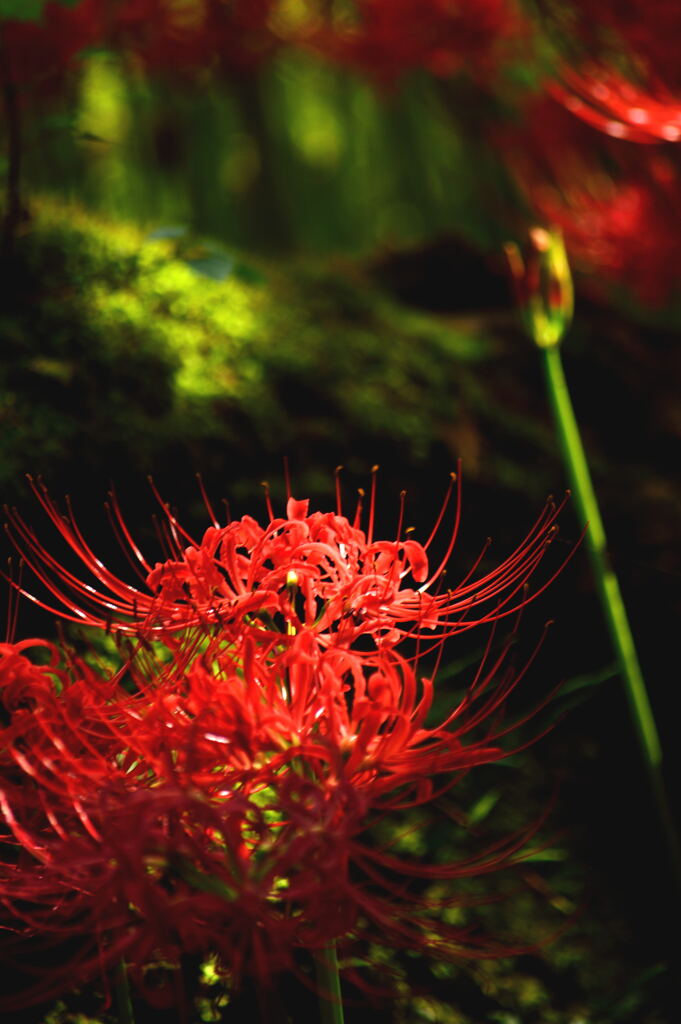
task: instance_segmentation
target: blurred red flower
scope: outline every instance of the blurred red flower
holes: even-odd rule
[[[193,77],[213,71],[229,75],[256,70],[275,50],[280,41],[272,26],[272,13],[277,0],[200,0],[194,3],[181,3],[165,0],[81,0],[75,5],[47,2],[39,22],[3,20],[0,31],[5,76],[15,85],[45,91],[63,88],[63,76],[88,46],[97,43],[137,57],[152,70]]]
[[[67,6],[58,2],[47,2],[38,22],[3,19],[0,25],[0,54],[3,65],[2,78],[16,86],[27,87],[40,92],[54,90],[62,86],[64,74],[84,49],[100,38],[105,22],[101,0],[82,0],[76,6]]]
[[[109,39],[118,47],[137,56],[149,69],[166,71],[173,74],[197,76],[211,70],[228,74],[253,71],[270,55],[280,42],[270,22],[277,0],[200,0],[194,3],[177,3],[170,0],[123,0],[117,6],[109,26]]]
[[[630,142],[612,140],[584,124],[549,97],[541,97],[528,103],[522,120],[498,135],[495,142],[500,146],[533,220],[561,228],[573,266],[586,275],[585,286],[599,292],[614,285],[623,286],[643,304],[657,307],[671,299],[678,287],[681,264],[681,176],[675,151],[663,146],[639,146]]]
[[[347,22],[338,22],[319,31],[310,38],[313,45],[326,56],[362,71],[385,85],[392,85],[405,73],[417,69],[424,69],[437,76],[446,77],[463,70],[483,75],[494,74],[514,45],[528,34],[528,23],[513,0],[485,0],[479,3],[466,0],[357,0],[355,18]]]
[[[675,142],[681,139],[681,100],[658,88],[655,95],[616,72],[595,64],[588,64],[577,70],[565,67],[561,69],[560,80],[549,84],[548,92],[570,112],[611,137],[640,143]]]
[[[681,65],[678,54],[678,41],[681,30],[681,7],[672,1],[653,2],[608,0],[595,4],[589,0],[573,0],[568,4],[545,3],[539,0],[543,23],[564,59],[558,73],[558,81],[549,87],[551,93],[573,113],[606,134],[636,142],[677,141],[681,138]]]

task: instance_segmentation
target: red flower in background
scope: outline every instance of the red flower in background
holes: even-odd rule
[[[86,48],[96,43],[134,54],[152,70],[162,70],[178,75],[201,75],[210,70],[226,74],[255,71],[274,51],[281,42],[272,26],[272,16],[277,0],[200,0],[190,3],[178,3],[168,0],[82,0],[73,6],[55,2],[47,3],[39,21],[3,21],[0,31],[5,75],[16,85],[55,90],[63,85],[63,74]]]
[[[586,48],[603,56],[619,56],[621,66],[628,60],[641,81],[649,80],[652,88],[673,91],[681,88],[681,68],[678,57],[678,41],[681,28],[681,10],[675,0],[627,0],[626,4],[618,0],[572,0],[562,7],[571,25],[570,39],[577,47],[580,43]]]
[[[681,64],[678,51],[678,41],[681,34],[681,7],[675,2],[653,2],[608,0],[595,4],[589,0],[573,0],[567,5],[541,4],[545,27],[554,38],[559,51],[565,54],[565,63],[559,69],[557,82],[549,86],[550,93],[576,116],[609,135],[638,142],[677,141],[681,138]]]
[[[496,138],[534,219],[560,227],[574,268],[590,275],[585,285],[601,291],[610,284],[624,286],[644,304],[655,306],[668,301],[678,286],[681,264],[681,181],[676,153],[668,147],[639,146],[623,141],[609,140],[574,117],[553,100],[545,96],[530,103],[521,122]]]
[[[548,87],[550,94],[568,110],[587,123],[612,137],[640,143],[675,142],[681,139],[681,101],[660,89],[656,90],[657,95],[651,95],[650,91],[634,84],[622,75],[595,64],[583,66],[578,70],[563,67],[559,82],[550,83]]]
[[[82,0],[75,6],[67,6],[58,2],[47,2],[39,22],[3,20],[0,26],[0,58],[4,64],[2,78],[19,87],[27,86],[39,91],[57,90],[62,84],[63,75],[85,48],[99,39],[105,24],[102,0]]]
[[[483,75],[494,73],[520,39],[527,35],[528,24],[512,0],[406,0],[357,0],[355,21],[319,31],[311,40],[316,48],[326,56],[367,73],[383,84],[391,85],[403,74],[416,69],[424,69],[437,76],[448,76],[463,70]]]
[[[115,46],[135,54],[152,70],[163,70],[176,74],[201,74],[207,71],[227,73],[254,71],[269,57],[280,42],[272,26],[272,16],[277,0],[202,0],[189,4],[178,4],[168,0],[121,0],[110,23],[109,37]]]

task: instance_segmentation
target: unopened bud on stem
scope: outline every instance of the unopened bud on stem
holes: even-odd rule
[[[572,279],[562,235],[558,230],[534,227],[529,232],[527,249],[523,255],[516,243],[508,242],[504,247],[514,283],[517,300],[527,331],[536,344],[542,348],[552,348],[560,343],[571,322],[574,302]]]

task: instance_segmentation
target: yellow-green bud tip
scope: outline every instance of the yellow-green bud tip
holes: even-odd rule
[[[535,226],[529,230],[526,250],[523,255],[515,243],[507,243],[504,247],[515,288],[517,301],[528,333],[539,347],[548,348],[560,343],[571,322],[573,310],[573,287],[569,264],[562,235],[559,230]]]

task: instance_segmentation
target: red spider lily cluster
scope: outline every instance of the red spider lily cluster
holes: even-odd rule
[[[440,78],[464,71],[490,77],[528,34],[528,24],[512,0],[487,0],[483,3],[472,0],[459,0],[453,3],[448,0],[358,0],[353,23],[328,25],[314,37],[315,46],[326,56],[366,73],[382,84],[393,85],[404,73],[423,68]]]
[[[446,502],[430,538],[423,544],[400,535],[388,542],[373,539],[373,497],[367,532],[340,512],[309,512],[308,502],[289,498],[285,516],[261,526],[249,516],[222,526],[215,519],[200,541],[193,541],[166,507],[167,560],[152,567],[133,542],[116,505],[112,519],[142,577],[138,585],[127,584],[103,567],[71,517],[62,517],[42,489],[37,489],[45,508],[85,569],[82,576],[61,566],[15,514],[9,528],[50,598],[13,586],[48,608],[117,636],[121,663],[114,668],[42,640],[0,644],[0,697],[6,723],[2,731],[0,808],[7,832],[0,864],[0,895],[16,937],[77,940],[78,952],[60,972],[42,978],[30,998],[48,997],[125,959],[143,983],[145,965],[178,960],[182,953],[216,953],[235,983],[248,969],[264,980],[294,964],[294,952],[368,937],[445,956],[490,952],[492,946],[440,920],[419,892],[418,878],[453,879],[489,872],[521,855],[526,836],[516,835],[466,861],[432,864],[402,856],[372,836],[372,827],[391,813],[425,804],[453,786],[470,768],[508,756],[501,739],[514,727],[503,721],[504,702],[521,677],[506,668],[507,643],[494,653],[491,641],[467,694],[438,721],[432,722],[433,699],[443,643],[460,631],[515,615],[529,599],[527,585],[553,536],[558,509],[549,503],[522,545],[497,568],[476,577],[477,564],[457,587],[437,590],[456,538],[460,501],[443,559],[431,570],[427,553],[446,518]]]
[[[527,23],[512,0],[487,0],[484,4],[463,0],[453,4],[447,0],[359,1],[350,24],[333,18],[310,1],[292,25],[280,0],[203,0],[179,4],[170,0],[85,0],[69,8],[54,0],[47,4],[40,22],[8,21],[2,30],[9,61],[9,74],[14,82],[35,84],[64,72],[85,47],[96,42],[136,57],[147,69],[194,76],[216,71],[228,75],[257,69],[283,42],[314,49],[322,55],[363,71],[388,84],[406,72],[422,67],[442,77],[463,69],[490,74],[500,62],[508,45],[527,34]]]

